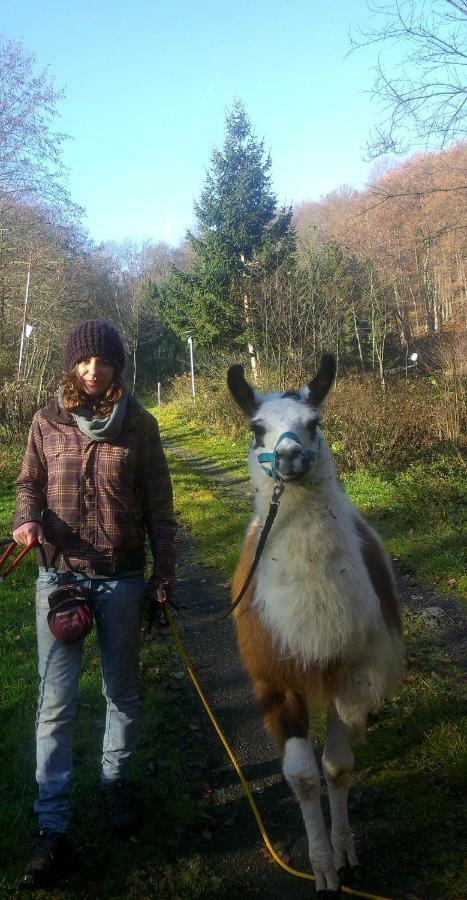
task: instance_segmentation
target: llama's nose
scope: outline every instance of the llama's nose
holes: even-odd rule
[[[303,448],[298,444],[292,442],[289,444],[283,444],[276,450],[276,465],[279,475],[284,478],[297,478],[304,474],[308,468],[309,464],[309,460],[307,455]]]

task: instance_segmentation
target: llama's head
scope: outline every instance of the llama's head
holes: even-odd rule
[[[265,477],[278,477],[284,481],[310,480],[317,461],[321,438],[318,431],[320,407],[334,380],[336,365],[334,357],[329,354],[323,354],[318,372],[310,382],[298,391],[290,391],[262,395],[246,381],[243,366],[237,364],[229,368],[227,379],[229,388],[236,402],[249,419],[253,435],[250,455],[258,471],[263,473]]]

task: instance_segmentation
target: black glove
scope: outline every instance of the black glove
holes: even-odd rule
[[[166,603],[172,604],[173,584],[161,575],[153,574],[150,578],[145,590],[146,610],[146,632],[150,633],[155,624],[160,627],[167,627],[169,623],[164,608]]]

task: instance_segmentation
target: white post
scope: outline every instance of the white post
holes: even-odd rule
[[[27,279],[24,303],[23,316],[21,335],[19,356],[18,367],[18,373],[17,377],[20,378],[21,372],[22,361],[24,344],[25,333],[26,329],[26,318],[28,299],[30,281],[31,269],[31,259],[32,253],[30,250],[28,269]]]
[[[258,359],[256,350],[252,343],[248,342],[247,344],[252,372],[253,380],[256,384],[257,378]],[[248,328],[251,323],[250,305],[247,291],[246,290],[243,296],[243,300],[245,316],[245,322]],[[242,275],[244,279],[247,277],[245,258],[243,253],[241,253],[240,257],[243,267]]]
[[[190,350],[190,359],[191,371],[192,393],[194,399],[195,397],[195,387],[194,370],[193,347],[193,336],[190,331],[187,338]]]
[[[161,403],[161,384],[159,381],[157,387],[158,405],[162,404]]]

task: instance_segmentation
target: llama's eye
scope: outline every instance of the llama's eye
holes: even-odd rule
[[[255,441],[254,446],[256,447],[260,447],[264,446],[264,442],[265,428],[264,426],[258,423],[252,422],[250,426],[253,432]]]
[[[316,435],[316,431],[319,423],[319,419],[313,419],[306,424],[306,428],[311,438],[314,438]]]

